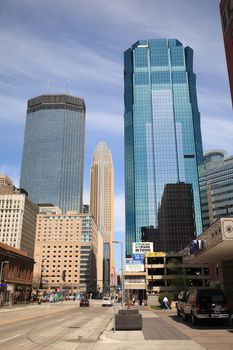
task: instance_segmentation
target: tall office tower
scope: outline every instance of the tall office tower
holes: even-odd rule
[[[102,292],[102,283],[100,279],[102,275],[103,267],[102,263],[103,259],[103,239],[93,218],[88,214],[81,214],[73,212],[62,214],[58,208],[44,207],[40,207],[40,212],[37,217],[36,238],[34,259],[36,263],[34,271],[34,281],[42,281],[42,289],[48,289],[52,290],[65,288],[70,294],[85,293],[87,292],[92,293],[98,290]]]
[[[114,240],[114,171],[111,152],[105,142],[99,142],[94,152],[90,173],[90,212],[93,216],[99,229],[103,236],[104,248],[104,286],[109,288],[110,282],[110,277],[111,273],[114,273],[114,264],[113,245],[112,241]]]
[[[231,94],[232,102],[233,105],[233,39],[232,41],[233,33],[233,0],[221,0],[220,5],[220,12],[222,23],[222,28],[223,32],[224,42],[228,71]]]
[[[85,115],[85,104],[83,99],[67,95],[42,95],[29,100],[28,104],[23,153],[20,183],[20,186],[26,189],[30,198],[37,203],[51,203],[61,209],[64,213],[70,210],[82,211],[83,174],[84,164]]]
[[[203,176],[204,167],[200,123],[200,116],[197,103],[195,77],[193,70],[193,50],[189,47],[184,48],[178,40],[172,39],[157,39],[153,40],[141,40],[132,45],[124,54],[124,83],[125,89],[124,93],[125,109],[124,119],[125,131],[125,178],[126,200],[126,256],[132,256],[132,242],[140,241],[141,227],[146,226],[158,226],[158,213],[166,184],[182,182],[192,184],[194,202],[195,222],[195,231],[197,235],[201,233],[203,228],[201,205],[201,199],[205,197],[205,188],[203,187],[201,196],[199,183]]]
[[[211,224],[219,218],[233,215],[233,156],[226,157],[226,152],[221,150],[212,150],[214,151],[209,151],[204,154],[206,174],[207,186],[207,193],[209,208],[209,215]]]
[[[38,206],[31,201],[27,196],[27,194],[23,189],[19,190],[13,187],[10,193],[8,186],[5,186],[6,192],[2,191],[0,195],[0,242],[4,243],[13,247],[23,250],[28,253],[29,257],[33,257],[34,253],[34,249],[36,229],[36,217],[39,210]]]

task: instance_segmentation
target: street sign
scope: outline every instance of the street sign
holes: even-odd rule
[[[133,260],[136,261],[140,261],[144,260],[144,254],[133,254]]]
[[[7,291],[9,291],[13,292],[14,290],[14,285],[12,284],[7,284]]]
[[[140,259],[142,260],[128,260],[127,263],[128,264],[130,265],[135,264],[133,265],[138,264],[144,264],[144,259]]]

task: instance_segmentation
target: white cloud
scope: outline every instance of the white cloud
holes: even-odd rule
[[[210,89],[204,88],[202,87],[197,90],[198,94],[198,102],[200,110],[202,115],[212,116],[212,118],[215,114],[217,117],[221,116],[226,118],[227,116],[232,117],[232,111],[230,94],[226,93],[222,93],[222,91],[217,91],[213,89],[208,88]]]
[[[220,118],[216,118],[206,117],[202,119],[202,134],[203,138],[204,150],[206,151],[210,149],[223,149],[227,151],[231,154],[233,154],[233,120],[225,120]]]
[[[86,123],[87,129],[94,129],[97,131],[101,130],[110,133],[118,134],[122,135],[124,130],[123,118],[123,114],[115,115],[114,115],[110,113],[106,113],[103,108],[103,110],[102,111],[92,110],[88,110],[87,112]]]
[[[19,123],[24,123],[25,121],[26,107],[26,101],[23,99],[19,97],[12,95],[8,95],[0,94],[0,101],[1,111],[0,120],[8,121],[13,121],[18,124]]]
[[[122,77],[121,66],[117,63],[103,56],[90,47],[82,45],[77,41],[73,39],[65,39],[58,41],[54,41],[41,37],[29,33],[21,30],[16,31],[4,29],[0,31],[1,50],[0,57],[1,60],[0,73],[10,76],[19,75],[32,79],[48,79],[54,76],[59,78],[81,81],[89,80],[122,85]]]
[[[224,149],[233,154],[233,126],[232,111],[230,95],[228,94],[205,88],[200,88],[198,91],[198,98],[199,108],[201,112],[201,124],[203,147],[206,150],[213,148],[219,148]]]

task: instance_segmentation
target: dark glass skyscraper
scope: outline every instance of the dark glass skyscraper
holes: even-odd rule
[[[43,95],[30,99],[28,103],[21,173],[20,182],[20,186],[26,189],[30,198],[37,203],[51,203],[58,207],[64,212],[69,210],[82,211],[83,176],[84,162],[85,117],[85,104],[83,99],[67,95]]]
[[[201,205],[201,199],[206,197],[204,187],[201,195],[199,182],[203,175],[203,155],[200,125],[200,115],[197,104],[195,74],[193,72],[193,50],[189,47],[184,48],[178,40],[172,39],[157,39],[155,40],[141,40],[136,43],[124,53],[124,90],[125,108],[124,120],[125,126],[125,177],[126,199],[126,255],[130,256],[132,252],[132,242],[140,241],[142,226],[158,226],[158,213],[166,184],[175,184],[180,182],[192,184],[195,218],[195,234],[201,234],[203,227]]]

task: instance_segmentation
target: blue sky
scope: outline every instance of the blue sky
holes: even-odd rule
[[[47,92],[48,80],[50,80],[50,93],[66,93],[66,81],[69,80],[69,93],[84,98],[87,107],[86,124],[85,172],[84,195],[87,203],[89,199],[89,171],[93,152],[97,143],[102,140],[106,141],[112,152],[115,171],[115,239],[124,240],[124,180],[123,127],[123,52],[138,39],[167,38],[177,38],[186,46],[191,46],[194,50],[194,70],[197,76],[197,88],[199,107],[201,114],[203,144],[205,150],[216,148],[224,149],[233,155],[233,145],[232,141],[233,127],[232,111],[218,5],[219,0],[59,0],[8,0],[1,3],[0,24],[0,171],[9,174],[18,185],[22,151],[27,99]],[[119,249],[116,250],[117,265],[119,269]]]

